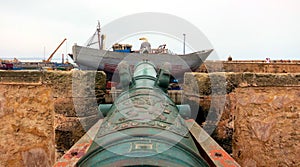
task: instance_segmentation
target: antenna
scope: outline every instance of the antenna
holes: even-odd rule
[[[184,36],[183,43],[183,53],[185,56],[185,45],[186,35],[187,34],[183,33],[183,38]]]
[[[46,47],[44,45],[44,61],[45,59],[45,53]]]
[[[67,51],[68,47],[67,49],[68,44],[67,46],[67,40],[66,43],[66,53],[65,51],[66,59],[66,63],[68,63],[68,56]]]

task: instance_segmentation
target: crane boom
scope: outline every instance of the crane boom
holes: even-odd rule
[[[46,62],[50,62],[52,58],[57,51],[61,46],[67,39],[65,38],[54,51],[49,57],[46,61]]]

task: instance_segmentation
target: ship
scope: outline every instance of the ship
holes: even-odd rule
[[[106,35],[102,34],[99,21],[96,31],[89,41],[86,46],[80,46],[76,44],[72,46],[72,54],[68,54],[73,60],[81,69],[91,70],[95,70],[104,71],[107,75],[109,79],[113,74],[118,74],[118,70],[116,70],[119,63],[124,60],[128,63],[132,70],[137,63],[146,60],[151,61],[159,70],[165,62],[169,62],[171,64],[170,71],[172,76],[177,79],[182,78],[185,72],[193,72],[197,70],[204,61],[211,53],[214,49],[209,49],[186,54],[173,54],[170,50],[166,49],[166,44],[161,45],[157,48],[153,49],[147,48],[148,52],[141,52],[142,48],[139,50],[132,50],[132,45],[128,44],[122,44],[116,43],[112,46],[112,50],[105,50],[104,48]],[[144,41],[141,46],[141,48],[144,42],[148,42],[147,38],[143,37],[139,39]],[[97,38],[96,42],[94,42],[94,38]],[[91,46],[97,46],[92,48]]]
[[[171,65],[171,74],[175,77],[182,76],[186,72],[192,72],[196,71],[199,67],[210,54],[214,50],[212,49],[204,50],[187,54],[181,55],[177,55],[171,54],[164,52],[156,53],[158,52],[150,53],[138,53],[135,51],[131,51],[129,47],[126,47],[122,50],[116,50],[111,51],[107,50],[102,50],[86,47],[80,46],[75,44],[72,48],[73,55],[71,57],[76,64],[80,67],[84,69],[96,70],[103,71],[110,75],[119,72],[116,70],[119,63],[124,60],[128,63],[131,68],[133,68],[135,64],[143,60],[147,60],[152,62],[159,68],[164,64],[162,63],[169,62]],[[126,43],[122,45],[127,45]]]

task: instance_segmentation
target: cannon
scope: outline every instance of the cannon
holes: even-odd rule
[[[103,116],[89,129],[85,135],[72,146],[54,165],[54,167],[73,166],[83,167],[96,166],[102,166],[106,167],[115,166],[173,166],[177,167],[188,166],[198,166],[227,167],[225,166],[239,167],[240,165],[205,132],[193,119],[188,119],[191,115],[191,107],[186,104],[176,105],[168,95],[168,89],[170,78],[171,64],[165,63],[158,68],[151,62],[147,60],[143,60],[135,65],[132,73],[130,63],[122,62],[118,65],[119,80],[122,93],[114,98],[114,104],[100,104],[98,108],[99,114]]]
[[[129,66],[126,62],[121,62],[118,67],[120,78],[120,82],[123,92],[115,99],[113,104],[100,104],[99,109],[102,115],[105,117],[87,153],[77,162],[76,166],[157,166],[185,166],[208,166],[207,162],[201,157],[183,118],[189,117],[191,111],[189,105],[177,105],[168,97],[167,90],[170,78],[170,64],[166,63],[158,70],[150,61],[145,60],[135,65],[133,75],[131,72]]]

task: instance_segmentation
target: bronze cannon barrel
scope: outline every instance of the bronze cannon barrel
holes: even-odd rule
[[[208,166],[207,162],[201,157],[182,116],[184,114],[189,113],[189,106],[176,106],[175,104],[166,93],[170,78],[170,74],[169,69],[165,68],[157,69],[150,61],[142,61],[136,65],[133,74],[125,63],[119,65],[120,80],[122,85],[123,91],[114,101],[113,105],[100,105],[99,108],[105,117],[102,124],[97,133],[90,148],[85,156],[78,161],[77,166],[170,166],[174,167],[199,166]]]

